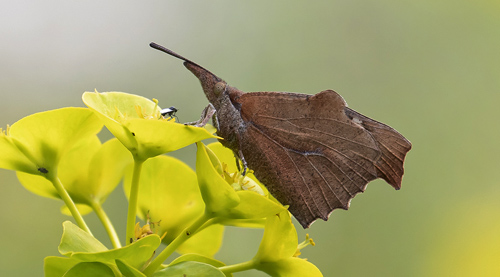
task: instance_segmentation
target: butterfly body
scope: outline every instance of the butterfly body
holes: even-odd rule
[[[232,86],[201,66],[163,47],[154,44],[150,45],[183,60],[185,65],[200,81],[207,98],[216,110],[216,122],[217,134],[222,138],[221,143],[232,150],[253,171],[255,175],[268,189],[272,195],[284,205],[290,205],[289,210],[305,229],[318,218],[326,220],[335,208],[347,209],[352,198],[358,193],[364,191],[369,181],[378,178],[382,178],[395,188],[399,190],[404,170],[403,165],[406,154],[411,148],[411,143],[391,127],[362,115],[349,108],[343,98],[333,90],[326,90],[314,95],[284,92],[255,92],[245,93]]]

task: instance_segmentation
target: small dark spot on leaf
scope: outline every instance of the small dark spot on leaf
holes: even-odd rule
[[[38,171],[45,174],[49,172],[48,171],[46,168],[42,167],[38,168]]]
[[[186,235],[189,236],[191,235],[190,231],[186,231]]]
[[[130,243],[133,243],[133,238],[130,238]]]
[[[134,132],[130,133],[133,135],[131,136],[135,136],[135,133]]]

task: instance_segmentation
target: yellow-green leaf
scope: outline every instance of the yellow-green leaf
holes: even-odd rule
[[[116,92],[95,93],[87,92],[83,94],[83,102],[96,113],[110,131],[132,154],[135,157],[142,160],[179,149],[200,140],[215,137],[205,129],[176,123],[172,120],[167,120],[160,117],[160,109],[155,102],[143,97],[131,94]]]
[[[221,218],[217,218],[217,223],[219,223],[225,226],[232,226],[246,228],[265,228],[266,218],[245,219],[241,219]]]
[[[185,254],[177,258],[168,265],[173,265],[181,262],[188,261],[195,261],[204,263],[212,265],[216,267],[226,266],[225,265],[224,263],[215,259],[198,254],[188,253],[190,254]]]
[[[47,277],[60,277],[64,275],[68,270],[74,266],[79,263],[79,261],[72,259],[64,257],[49,256],[44,258],[44,276]]]
[[[2,152],[0,159],[0,167],[32,174],[36,174],[46,176],[43,174],[55,174],[60,158],[74,145],[90,136],[96,135],[102,127],[102,123],[98,119],[91,110],[84,108],[63,108],[59,109],[37,113],[26,117],[13,124],[8,131],[8,134],[0,134],[0,149]]]
[[[75,205],[81,215],[85,215],[90,213],[93,211],[92,207],[91,207],[86,204],[82,204],[76,203]],[[70,216],[72,216],[71,212],[68,207],[64,204],[61,208],[60,210],[62,214]]]
[[[140,96],[116,92],[99,93],[95,92],[85,92],[82,97],[83,102],[99,117],[110,132],[119,140],[123,143],[126,148],[130,150],[137,148],[137,142],[132,133],[121,123],[128,118],[137,118],[139,117],[134,107],[138,106],[142,107],[143,111],[147,113],[153,114],[160,111],[154,111],[155,103],[150,100]]]
[[[215,152],[210,149],[210,148],[206,146],[205,149],[210,160],[214,168],[217,172],[217,173],[221,175],[225,172],[223,170],[222,164],[219,159]]]
[[[237,195],[239,196],[240,200],[239,204],[231,209],[223,210],[216,214],[219,217],[237,219],[253,219],[262,218],[274,215],[287,210],[283,206],[255,192],[251,191],[236,191]]]
[[[65,221],[63,224],[63,235],[58,249],[61,254],[70,257],[72,254],[80,252],[88,252],[90,253],[106,251],[108,250],[103,244],[88,233],[84,231],[74,224],[69,221]]]
[[[91,276],[108,277],[116,277],[113,271],[110,267],[103,263],[97,262],[81,262],[74,266],[63,275],[65,277],[86,277]]]
[[[265,229],[263,237],[257,253],[253,259],[256,269],[263,271],[272,276],[309,276],[318,277],[322,275],[318,268],[304,259],[294,257],[298,247],[297,234],[294,226],[291,221],[290,215],[288,211],[284,211],[276,215],[267,217]]]
[[[198,186],[195,172],[188,166],[181,161],[172,157],[162,155],[147,160],[143,165],[141,175],[139,182],[138,205],[138,213],[141,218],[145,220],[149,211],[149,216],[152,222],[156,222],[161,221],[159,225],[155,224],[154,231],[161,235],[167,232],[167,234],[163,241],[169,243],[186,227],[202,214],[204,209],[204,204]],[[129,170],[126,175],[124,183],[124,189],[127,196],[129,195],[132,176],[131,170]]]
[[[111,139],[103,144],[97,152],[92,158],[88,167],[87,182],[85,185],[85,191],[81,192],[88,197],[93,197],[93,200],[102,203],[117,186],[123,177],[125,168],[133,162],[132,157],[130,154],[117,139]]]
[[[28,157],[23,154],[18,148],[11,137],[4,134],[0,132],[0,151],[2,154],[0,158],[0,168],[30,173],[31,174],[40,174],[38,168],[43,167],[37,165]]]
[[[206,147],[203,143],[197,142],[198,151],[197,152],[196,171],[200,188],[200,190],[208,212],[215,213],[235,207],[241,201],[234,190],[225,180],[219,172],[215,169],[207,152]]]
[[[125,167],[132,162],[132,157],[119,141],[112,139],[102,145],[96,136],[89,136],[86,140],[82,140],[63,155],[57,171],[60,180],[74,201],[81,209],[82,214],[87,214],[90,210],[81,205],[89,205],[93,202],[102,204],[110,193],[116,188],[122,178]],[[18,178],[25,188],[38,195],[46,197],[59,199],[60,197],[51,182],[39,175],[33,175],[22,172],[17,172]]]
[[[213,257],[217,253],[220,248],[222,244],[224,230],[224,226],[218,224],[214,224],[201,231],[197,233],[178,247],[176,251],[182,254],[190,253],[194,253],[209,257]]]
[[[131,266],[135,268],[141,268],[153,255],[160,244],[160,237],[156,235],[149,235],[133,243],[121,248],[109,250],[96,239],[69,221],[63,223],[64,228],[63,235],[59,248],[59,252],[64,255],[82,262],[102,262],[115,267],[115,260],[119,259]]]
[[[285,258],[291,257],[295,254],[298,245],[297,234],[288,211],[287,210],[275,215],[267,217],[267,219],[264,234],[258,251],[254,259],[263,262],[267,262],[276,261]]]
[[[61,162],[58,168],[58,176],[65,188],[76,203],[88,203],[93,192],[88,190],[94,185],[89,182],[89,178],[93,173],[89,172],[89,167],[93,158],[103,145],[101,143],[97,136],[92,136],[71,148],[61,159]]]
[[[145,277],[147,276],[137,269],[129,265],[123,261],[119,259],[118,258],[115,262],[118,268],[123,275],[129,277]]]
[[[56,199],[60,199],[59,195],[54,187],[51,182],[42,176],[27,173],[20,171],[16,172],[17,177],[22,185],[28,190],[40,196]]]
[[[189,261],[181,262],[168,267],[156,272],[152,277],[160,277],[195,276],[225,277],[224,273],[215,267],[211,265],[199,262]]]
[[[232,150],[223,146],[220,142],[215,142],[208,144],[206,147],[210,149],[217,157],[220,161],[221,162],[226,164],[228,172],[237,172],[238,170],[237,165],[237,161]]]
[[[169,264],[170,266],[186,261],[194,261],[203,263],[211,265],[218,268],[219,267],[225,266],[226,265],[222,262],[218,260],[201,255],[197,254],[191,254],[185,254],[177,258]],[[224,276],[229,277],[233,276],[232,273],[228,273]]]
[[[161,120],[130,119],[126,121],[125,125],[130,131],[134,133],[138,143],[138,149],[140,154],[145,157],[151,157],[177,150],[199,141],[209,138],[216,138],[204,128],[175,123],[171,121]]]
[[[223,146],[220,142],[215,142],[207,145],[207,149],[208,148],[217,156],[221,163],[226,164],[228,173],[238,172],[237,164],[237,160],[232,150]],[[267,197],[271,197],[267,189],[256,177],[251,171],[247,171],[245,176],[253,180],[261,189]]]
[[[281,277],[296,276],[321,277],[323,276],[319,269],[315,265],[304,259],[293,257],[288,258],[273,262],[264,262],[258,265],[256,268],[257,269],[265,272],[271,276]]]
[[[159,235],[149,235],[133,243],[118,249],[114,249],[96,253],[74,253],[71,257],[78,260],[85,261],[97,261],[107,263],[114,264],[115,260],[119,259],[125,262],[129,265],[139,270],[148,261],[153,257],[155,251],[161,243]]]

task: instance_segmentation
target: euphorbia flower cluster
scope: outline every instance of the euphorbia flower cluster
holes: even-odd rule
[[[77,225],[67,221],[63,223],[64,230],[59,250],[63,257],[46,257],[44,267],[46,276],[194,276],[229,276],[234,272],[256,268],[273,276],[321,276],[320,271],[311,263],[297,256],[304,244],[298,245],[296,232],[287,209],[275,200],[250,172],[244,176],[238,171],[233,153],[218,142],[205,146],[201,141],[208,138],[216,138],[209,129],[180,124],[173,119],[162,117],[158,103],[140,96],[117,92],[100,93],[87,91],[82,98],[88,108],[65,108],[31,115],[15,123],[0,133],[0,167],[16,171],[20,181],[29,190],[41,196],[64,200],[62,211],[73,216]],[[252,260],[233,265],[227,265],[213,258],[221,244],[224,228],[229,226],[265,228],[264,235],[258,251]],[[126,233],[122,240],[101,206],[123,178],[125,196],[129,199]],[[92,211],[97,214],[109,235],[114,249],[109,250],[93,236],[82,216]],[[164,154],[195,143],[197,147],[196,172],[181,161]],[[102,127],[106,128],[116,137],[102,144],[97,135]],[[182,253],[180,257],[168,264],[162,264],[175,252]],[[138,225],[136,216],[149,221],[143,226]],[[162,252],[155,252],[161,242],[168,244]]]

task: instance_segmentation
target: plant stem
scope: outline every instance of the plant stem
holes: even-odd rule
[[[256,268],[255,267],[256,262],[254,260],[250,260],[250,261],[239,263],[237,264],[220,267],[218,269],[222,271],[226,275],[230,273],[244,271],[252,269]]]
[[[104,227],[110,239],[112,244],[115,249],[120,248],[122,247],[121,242],[120,244],[119,238],[113,225],[109,218],[102,207],[100,203],[94,202],[91,203],[92,208],[100,220]]]
[[[49,177],[48,179],[50,180],[57,191],[59,195],[66,205],[70,211],[76,222],[81,229],[87,232],[91,235],[92,235],[91,231],[90,230],[86,224],[83,218],[77,208],[75,204],[66,190],[63,185],[59,178],[57,176],[53,177]]]
[[[139,184],[140,176],[144,160],[134,159],[134,163],[133,174],[130,192],[129,197],[129,202],[127,218],[126,235],[126,245],[130,245],[130,238],[134,238],[135,232],[134,232],[137,209],[138,196]]]
[[[146,276],[150,276],[161,266],[162,262],[166,260],[180,245],[195,234],[201,226],[205,224],[211,217],[205,213],[194,222],[190,226],[186,228],[166,247],[148,266],[143,272]]]

